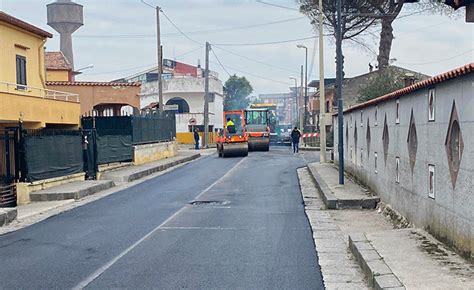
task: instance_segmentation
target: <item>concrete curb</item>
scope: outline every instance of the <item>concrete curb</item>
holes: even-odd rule
[[[310,166],[307,166],[312,177],[320,193],[325,205],[329,209],[375,209],[379,201],[380,203],[380,197],[366,197],[359,199],[338,199],[328,185],[317,171],[312,169]]]
[[[359,265],[366,275],[370,286],[377,290],[382,289],[392,290],[399,289],[406,289],[405,287],[384,261],[383,259],[371,244],[363,233],[355,233],[349,235],[349,247]]]
[[[174,166],[191,161],[200,157],[202,154],[198,153],[167,163],[163,164],[153,167],[145,168],[129,174],[120,175],[117,171],[111,171],[103,174],[101,178],[103,180],[110,180],[116,182],[130,182],[144,177],[160,171],[163,171]]]
[[[0,227],[8,224],[15,220],[17,216],[17,209],[15,208],[0,208]]]
[[[58,186],[43,190],[30,193],[30,199],[32,202],[51,201],[63,200],[72,199],[77,200],[104,190],[114,187],[115,183],[112,181],[80,181],[71,183]]]
[[[338,209],[338,200],[332,192],[327,184],[324,180],[317,172],[313,172],[309,166],[307,166],[309,171],[310,175],[315,183],[317,188],[320,193],[324,203],[328,209]]]

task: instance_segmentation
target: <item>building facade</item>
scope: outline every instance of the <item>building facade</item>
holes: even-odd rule
[[[258,99],[260,103],[274,104],[277,106],[276,113],[279,123],[279,125],[292,125],[296,118],[295,113],[296,99],[295,92],[288,93],[283,93],[263,94],[259,94]]]
[[[383,202],[388,203],[416,226],[426,229],[439,239],[446,242],[455,248],[464,256],[472,259],[474,251],[474,184],[473,180],[474,166],[474,100],[473,96],[474,72],[474,62],[465,66],[353,107],[344,111],[344,159],[345,169],[373,191],[379,194]],[[340,144],[335,134],[335,149]],[[337,127],[337,116],[333,119]],[[338,161],[338,151],[334,155]]]
[[[77,94],[51,90],[46,89],[45,58],[45,44],[48,38],[53,37],[50,33],[0,11],[0,128],[17,125],[19,121],[23,122],[23,127],[32,129],[49,127],[78,128],[80,121],[80,111],[79,98]]]
[[[165,59],[163,62],[163,100],[166,110],[172,110],[176,112],[176,129],[178,133],[187,133],[192,132],[192,129],[197,127],[203,132],[204,118],[204,108],[205,80],[203,76],[203,71],[198,64],[197,67],[175,61]],[[142,83],[140,97],[140,109],[152,110],[157,109],[159,103],[158,90],[157,69],[152,69],[120,80],[130,82],[137,81]],[[210,94],[209,105],[209,129],[211,133],[214,129],[223,129],[223,109],[224,91],[222,82],[219,79],[217,73],[211,71],[209,81],[209,90]],[[184,135],[178,134],[179,137]]]
[[[45,83],[49,89],[56,90],[64,90],[79,95],[81,111],[81,115],[106,116],[116,116],[129,115],[133,113],[133,109],[139,109],[140,105],[140,83],[114,82],[97,82],[75,81],[49,81]]]

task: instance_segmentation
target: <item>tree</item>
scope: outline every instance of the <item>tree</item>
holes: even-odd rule
[[[350,40],[360,44],[363,43],[356,39],[365,33],[369,28],[375,24],[379,20],[371,16],[375,13],[374,6],[369,3],[365,0],[344,1],[343,13],[347,15],[342,18],[342,40]],[[336,9],[336,0],[322,0],[323,22],[324,31],[327,31],[336,38],[335,30],[337,26]],[[321,9],[320,9],[318,0],[296,0],[300,5],[300,11],[309,17],[316,31],[319,31],[319,16]],[[334,105],[337,106],[337,98],[334,98]],[[340,75],[338,70],[336,72],[336,79]],[[365,14],[361,14],[360,11],[364,11]],[[341,75],[345,75],[343,71]]]
[[[252,93],[253,89],[251,85],[248,80],[244,77],[238,77],[235,73],[225,82],[225,86],[227,95],[224,100],[224,110],[228,111],[229,110],[242,110],[248,107],[249,101],[248,96]]]
[[[379,70],[376,76],[369,81],[366,85],[359,90],[359,95],[358,101],[359,103],[364,102],[379,97],[397,90],[402,88],[406,86],[405,79],[409,77],[415,82],[419,81],[425,78],[424,76],[416,73],[408,77],[406,73],[407,72],[393,66],[388,66],[383,70]]]
[[[345,14],[342,27],[343,39],[350,40],[366,48],[368,48],[364,41],[358,38],[369,32],[370,28],[374,27],[381,23],[381,26],[377,59],[379,69],[384,69],[389,65],[391,48],[394,37],[392,24],[396,20],[405,4],[409,4],[412,13],[427,11],[434,13],[456,16],[451,8],[440,2],[435,1],[423,0],[413,4],[413,0],[355,0],[353,1],[344,1],[343,14]],[[319,28],[319,0],[297,0],[300,5],[300,11],[309,17],[315,28]],[[336,0],[323,0],[324,28],[335,36],[334,31],[336,26],[335,13]]]

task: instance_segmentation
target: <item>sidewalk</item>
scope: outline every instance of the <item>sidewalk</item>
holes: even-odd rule
[[[364,209],[374,209],[380,200],[379,196],[376,196],[366,189],[353,182],[352,180],[345,178],[345,185],[343,186],[339,185],[339,179],[337,167],[329,163],[322,164],[318,163],[310,163],[308,168],[316,183],[316,185],[321,193],[324,201],[328,209],[354,208],[357,209],[363,208]]]
[[[208,155],[215,153],[215,149],[212,150],[208,149],[205,151],[200,149],[197,153],[195,150],[181,150],[178,156],[138,166],[132,166],[116,170],[122,173],[117,176],[130,176],[129,168],[139,171],[146,169],[150,174],[129,182],[118,182],[112,187],[107,186],[91,194],[87,186],[97,187],[96,183],[101,181],[85,181],[62,185],[45,190],[40,196],[45,196],[37,199],[45,201],[34,202],[24,205],[20,205],[14,208],[16,219],[10,220],[9,224],[2,225],[3,209],[0,209],[0,235],[20,229],[36,223],[50,217],[100,199],[114,193],[125,189],[173,170],[178,166],[186,163],[198,158],[201,154]],[[149,168],[158,168],[158,170],[151,172]],[[115,184],[111,181],[104,181],[108,184]],[[62,196],[65,200],[57,200]],[[50,198],[50,193],[56,200]],[[9,212],[9,217],[14,213]]]
[[[377,210],[348,209],[344,210],[326,210],[323,204],[323,194],[317,194],[316,186],[309,176],[309,171],[303,172],[298,171],[308,217],[314,232],[315,245],[320,257],[320,263],[326,285],[329,289],[341,288],[331,279],[334,272],[336,276],[340,276],[347,272],[354,274],[342,288],[351,289],[358,285],[362,288],[352,267],[354,263],[359,264],[358,270],[365,274],[365,287],[372,287],[380,289],[474,289],[474,266],[461,258],[454,252],[436,240],[423,230],[414,228],[407,228],[408,223],[401,218],[390,218],[396,213],[383,203],[379,203]],[[338,180],[338,171],[334,169],[330,170],[324,165],[311,164],[307,167],[319,174],[322,180],[331,186]],[[338,195],[350,194],[354,191],[365,192],[363,188],[346,178],[344,187],[338,186],[336,191]],[[330,257],[324,247],[329,245],[340,250],[338,255],[333,255],[333,265],[343,265],[338,268],[331,268],[326,261]],[[325,245],[323,241],[332,235],[335,242]],[[346,256],[348,248],[352,252],[350,259]],[[326,228],[326,232],[319,230],[323,224]]]

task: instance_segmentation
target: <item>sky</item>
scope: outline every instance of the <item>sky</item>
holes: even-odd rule
[[[263,45],[248,45],[258,43],[279,42],[312,37],[316,35],[309,19],[300,13],[295,0],[266,0],[266,2],[291,8],[287,9],[260,3],[256,0],[147,0],[150,4],[162,6],[161,23],[162,42],[165,58],[172,59],[194,65],[204,64],[205,42],[210,42],[214,53],[210,57],[210,69],[218,72],[221,80],[225,81],[230,74],[245,76],[254,88],[253,96],[262,93],[286,93],[295,82],[290,77],[300,78],[300,66],[305,62],[305,50],[296,48],[297,43],[308,47],[308,59],[309,80],[319,78],[318,45],[317,39],[311,39]],[[108,81],[131,75],[152,67],[156,62],[156,25],[155,10],[137,0],[75,0],[84,6],[84,25],[73,34],[73,49],[76,69],[92,64],[93,68],[85,70],[77,79],[84,81]],[[454,18],[441,15],[432,15],[426,12],[397,19],[394,24],[394,39],[391,55],[393,64],[429,75],[436,75],[474,61],[474,23],[465,23],[463,10]],[[59,51],[59,35],[46,24],[46,5],[54,0],[0,0],[0,10],[53,33],[54,37],[47,42],[47,51]],[[368,36],[362,40],[370,50],[354,43],[346,42],[343,47],[345,58],[344,70],[347,77],[354,76],[368,72],[368,63],[376,64],[376,56],[373,51],[378,51],[378,40]],[[325,77],[335,77],[335,49],[333,37],[325,37],[324,54]],[[413,12],[404,8],[400,15],[407,15]],[[372,33],[377,34],[380,27],[374,27]],[[178,32],[176,25],[187,37]],[[175,24],[170,23],[166,16]]]

